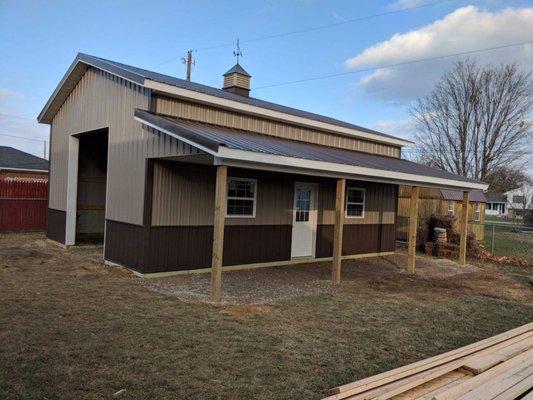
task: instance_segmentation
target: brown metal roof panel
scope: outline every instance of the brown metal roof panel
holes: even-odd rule
[[[441,193],[443,200],[452,201],[462,201],[463,192],[458,190],[441,189]],[[486,197],[482,190],[476,189],[470,191],[469,197],[469,201],[474,202],[481,202],[486,203],[487,201]]]
[[[199,142],[203,141],[208,143],[212,146],[216,143],[221,146],[225,146],[232,149],[318,161],[391,171],[472,183],[482,183],[477,181],[431,167],[402,159],[325,146],[266,135],[186,120],[174,117],[159,115],[137,109],[134,114],[142,119],[149,118],[154,125],[160,123],[162,128],[173,131],[186,132],[188,138]]]

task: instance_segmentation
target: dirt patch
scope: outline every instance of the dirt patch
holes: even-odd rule
[[[271,312],[271,308],[267,306],[261,305],[245,305],[243,306],[232,306],[222,309],[221,308],[221,313],[225,315],[229,315],[235,317],[248,317],[259,314],[266,314]]]
[[[222,299],[224,304],[269,304],[279,301],[314,295],[332,293],[339,288],[326,278],[327,271],[317,271],[317,268],[326,269],[324,265],[319,267],[309,268],[311,266],[278,267],[250,270],[222,272]],[[189,275],[148,279],[139,279],[141,285],[158,293],[179,298],[181,301],[210,303],[210,274],[191,274]]]
[[[355,292],[372,288],[372,290],[409,293],[419,296],[427,296],[429,286],[444,288],[451,290],[465,290],[464,281],[477,281],[476,275],[486,273],[482,268],[469,264],[462,266],[450,260],[433,258],[425,256],[417,257],[416,272],[414,276],[406,273],[404,266],[406,262],[406,255],[401,253],[390,256],[357,260],[348,260],[342,263],[342,285],[336,285],[331,282],[331,263],[319,263],[291,266],[264,268],[249,270],[222,272],[222,304],[275,304],[281,301],[319,295],[332,294],[342,291]],[[187,302],[210,303],[210,274],[191,274],[160,278],[139,279],[140,284],[150,290],[168,296],[175,297]],[[509,287],[524,287],[508,280]],[[512,290],[513,297],[518,294]],[[490,284],[497,287],[492,280]]]
[[[10,260],[15,260],[23,258],[37,258],[42,256],[42,253],[36,250],[26,248],[14,247],[10,247],[6,248],[0,248],[0,257]]]

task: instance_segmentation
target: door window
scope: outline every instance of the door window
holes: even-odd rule
[[[305,222],[309,221],[309,217],[311,196],[311,190],[304,188],[298,188],[297,191],[296,205],[296,209],[295,218],[296,222]]]

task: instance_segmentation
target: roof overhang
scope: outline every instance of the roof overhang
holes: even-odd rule
[[[87,70],[91,66],[113,74],[138,85],[144,86],[145,79],[137,74],[125,70],[83,54],[78,55],[65,74],[54,91],[37,118],[38,122],[47,124],[51,123],[55,115],[64,102],[80,80]]]
[[[148,118],[142,117],[143,113],[136,112],[135,119],[145,125],[151,127],[176,139],[189,144],[213,156],[215,165],[226,165],[236,167],[274,171],[289,173],[337,178],[344,178],[356,180],[368,180],[378,182],[437,188],[444,188],[464,190],[480,189],[485,191],[489,184],[482,183],[440,178],[374,168],[355,166],[344,164],[268,154],[258,152],[233,149],[212,142],[198,143],[193,135],[183,134],[183,130],[176,129],[174,125],[163,126],[160,120],[156,123]]]
[[[478,189],[485,190],[489,188],[487,184],[459,181],[384,170],[311,160],[258,153],[254,152],[230,149],[221,146],[215,160],[215,164],[257,169],[274,170],[281,172],[337,178],[344,178],[356,180],[368,180],[388,183],[437,188],[445,188],[467,190]]]
[[[37,119],[40,123],[50,124],[57,112],[89,67],[97,68],[154,91],[162,94],[204,104],[252,115],[330,132],[337,134],[395,146],[412,147],[414,142],[398,138],[382,136],[371,132],[366,132],[354,129],[290,114],[215,96],[148,79],[141,75],[126,68],[121,68],[98,58],[83,54],[78,54],[76,58],[67,71],[40,113]]]
[[[10,171],[21,172],[40,173],[46,173],[46,175],[49,171],[48,170],[36,169],[25,168],[5,167],[0,167],[0,171]]]

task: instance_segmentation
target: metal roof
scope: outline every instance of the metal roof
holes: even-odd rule
[[[452,201],[462,201],[462,197],[463,195],[462,191],[446,189],[441,189],[441,193],[443,200]],[[486,197],[483,191],[475,189],[470,192],[469,197],[469,201],[474,202],[479,202],[486,203],[487,201]]]
[[[308,143],[251,132],[191,121],[169,116],[159,115],[143,110],[135,109],[135,116],[140,120],[164,131],[168,131],[211,151],[216,152],[222,147],[272,155],[289,157],[308,160],[319,161],[400,173],[410,174],[432,178],[437,178],[469,183],[483,184],[483,183],[435,168],[402,159]]]
[[[38,118],[40,122],[49,123],[59,108],[58,104],[52,105],[56,98],[61,105],[74,86],[84,73],[88,65],[105,70],[111,73],[141,85],[145,85],[145,79],[204,94],[253,106],[290,115],[333,125],[379,136],[385,139],[398,140],[408,145],[414,142],[346,122],[325,116],[270,102],[252,97],[243,96],[217,88],[144,69],[83,53],[79,53],[69,69],[41,112]],[[80,62],[85,65],[85,70],[77,71],[77,67]],[[68,82],[71,73],[75,82]],[[62,91],[64,85],[68,88]]]
[[[231,74],[236,73],[249,77],[251,77],[251,75],[238,63],[233,66],[233,67],[223,74],[223,76],[226,76]]]
[[[4,146],[0,146],[0,169],[34,170],[44,171],[48,171],[49,165],[49,161],[11,147]]]
[[[507,202],[507,198],[504,194],[500,193],[488,193],[488,202],[501,203],[505,203]]]

